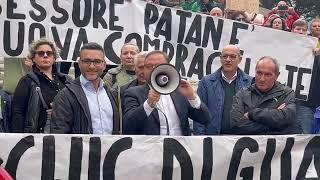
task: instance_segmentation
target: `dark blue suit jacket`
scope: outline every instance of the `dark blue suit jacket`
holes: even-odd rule
[[[144,109],[143,104],[147,99],[149,91],[149,87],[146,83],[145,85],[138,86],[127,89],[124,93],[124,97],[123,112],[124,115],[123,120],[123,130],[124,134],[149,135],[160,135],[160,124],[159,119],[158,112],[155,108],[152,112],[148,117]],[[180,119],[182,134],[185,135],[191,135],[191,132],[188,120],[190,118],[200,123],[205,125],[209,122],[210,118],[210,114],[205,104],[201,103],[200,109],[192,108],[187,98],[177,91],[170,94],[174,104],[177,113]]]

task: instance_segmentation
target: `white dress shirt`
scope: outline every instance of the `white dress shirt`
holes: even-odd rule
[[[227,78],[224,74],[222,70],[221,72],[222,76],[223,80],[224,80],[228,83],[230,84],[236,79],[237,75],[237,70],[236,72],[230,80],[228,79]]]
[[[167,126],[166,119],[165,117],[166,116],[168,121],[169,131],[169,135],[176,136],[181,136],[182,134],[180,119],[176,111],[174,104],[170,95],[161,95],[159,100],[156,104],[156,108],[160,109],[161,111],[158,110],[159,119],[160,123],[160,135],[167,135]],[[200,109],[201,101],[198,95],[196,95],[196,99],[188,101],[193,108]],[[151,114],[154,109],[155,108],[150,107],[146,100],[143,105],[145,111],[148,117]],[[186,106],[188,105],[182,104],[177,104],[180,106]],[[164,116],[163,113],[166,115]]]

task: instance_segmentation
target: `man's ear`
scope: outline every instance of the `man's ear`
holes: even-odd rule
[[[239,61],[240,59],[239,63],[241,63],[242,59],[242,55],[239,55]]]

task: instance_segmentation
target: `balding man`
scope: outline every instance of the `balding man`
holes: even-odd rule
[[[124,99],[123,95],[125,90],[130,88],[133,87],[145,84],[146,80],[145,81],[144,70],[144,64],[145,58],[147,54],[147,52],[140,52],[140,53],[136,55],[134,59],[135,69],[135,73],[137,77],[136,79],[130,82],[125,85],[123,85],[120,89],[121,101],[123,105]]]
[[[257,63],[255,71],[255,83],[249,87],[238,92],[234,98],[232,108],[230,114],[231,118],[232,128],[235,134],[255,135],[260,134],[297,134],[303,132],[296,122],[296,117],[295,94],[291,88],[276,81],[280,73],[279,70],[279,66],[277,62],[274,58],[266,56],[261,58]]]
[[[127,43],[122,46],[121,51],[120,57],[121,61],[121,65],[115,68],[110,69],[103,79],[106,84],[109,88],[116,89],[120,90],[120,87],[130,82],[135,79],[136,79],[134,68],[134,59],[135,55],[139,53],[139,49],[136,44],[131,43]]]
[[[242,88],[250,85],[252,78],[248,75],[243,72],[238,66],[240,63],[242,58],[240,53],[240,49],[235,45],[227,45],[222,51],[220,56],[221,66],[217,71],[212,74],[203,77],[198,86],[198,94],[202,102],[206,104],[212,114],[211,120],[209,124],[206,129],[203,125],[198,123],[194,123],[194,133],[198,135],[209,134],[207,135],[224,134],[232,134],[229,117],[230,117],[229,113],[231,108],[232,103],[232,99],[236,92]]]
[[[218,7],[213,8],[210,12],[210,15],[216,17],[223,17],[223,11]]]

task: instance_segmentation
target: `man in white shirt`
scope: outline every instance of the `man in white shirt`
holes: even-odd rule
[[[190,84],[186,80],[181,80],[178,90],[174,91],[169,95],[161,95],[149,87],[150,75],[153,69],[160,64],[167,64],[169,61],[168,56],[163,51],[153,51],[148,53],[145,60],[144,72],[147,84],[130,88],[124,92],[125,102],[123,106],[124,122],[124,134],[165,135],[173,135],[175,136],[188,135],[192,134],[189,126],[188,117],[202,124],[206,125],[210,118],[210,114],[206,106],[201,101],[197,94],[195,94]]]

